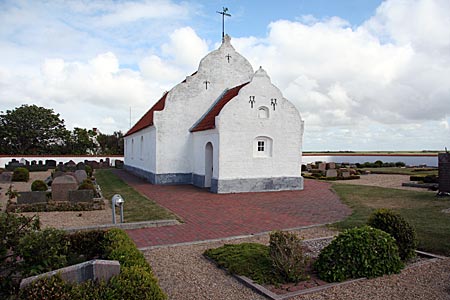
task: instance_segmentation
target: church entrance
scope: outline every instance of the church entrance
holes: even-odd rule
[[[211,142],[208,142],[205,147],[205,180],[204,187],[208,187],[207,188],[211,187],[211,181],[213,173],[213,147]]]

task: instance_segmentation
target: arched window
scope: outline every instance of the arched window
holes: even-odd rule
[[[258,108],[258,118],[265,119],[269,118],[269,109],[267,107],[263,106],[262,106]]]
[[[144,138],[145,137],[141,136],[140,147],[140,159],[143,160],[144,154],[143,156],[144,150]]]
[[[272,155],[273,140],[269,137],[263,136],[259,136],[255,138],[253,147],[253,151],[254,157],[271,157]]]

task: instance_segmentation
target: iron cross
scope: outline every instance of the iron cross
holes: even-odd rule
[[[228,53],[225,57],[227,58],[229,64],[230,61],[230,58],[233,57],[229,54]]]
[[[205,80],[203,83],[205,84],[206,91],[208,88],[208,84],[210,84],[210,81]]]
[[[227,13],[228,12],[228,8],[224,7],[223,6],[223,11],[219,12],[220,11],[216,11],[217,13],[222,15],[222,41],[224,41],[224,34],[225,36],[224,29],[224,25],[225,19],[224,17],[226,16],[231,17],[231,14]]]
[[[271,104],[273,107],[274,112],[275,110],[275,108],[277,104],[277,99],[275,98],[271,98]]]

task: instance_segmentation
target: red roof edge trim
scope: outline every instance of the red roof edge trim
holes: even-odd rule
[[[215,117],[219,115],[224,106],[236,96],[237,96],[239,92],[243,87],[249,83],[248,82],[232,88],[224,92],[218,100],[213,104],[209,110],[190,130],[192,132],[207,130],[215,128]]]
[[[163,110],[165,106],[165,102],[168,92],[165,92],[163,96],[152,106],[150,110],[145,113],[144,116],[123,136],[125,137],[137,132],[147,127],[153,126],[154,112],[157,111],[161,111]]]

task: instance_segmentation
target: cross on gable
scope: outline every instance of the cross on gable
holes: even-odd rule
[[[223,10],[221,12],[217,11],[216,11],[217,13],[222,15],[222,41],[224,41],[225,34],[224,31],[225,33],[224,26],[225,20],[225,16],[231,17],[231,14],[227,13],[228,12],[228,8],[224,7],[223,6]]]
[[[229,54],[228,53],[225,57],[227,58],[229,64],[230,61],[230,58],[233,57]]]

